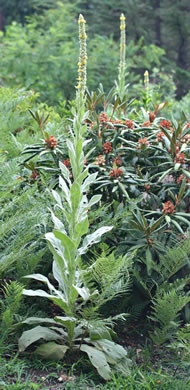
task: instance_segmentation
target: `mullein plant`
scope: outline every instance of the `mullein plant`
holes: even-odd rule
[[[150,88],[149,77],[149,73],[147,69],[144,73],[144,90],[142,92],[142,100],[143,106],[145,110],[148,110],[151,102],[152,102],[152,98]],[[148,115],[147,117],[147,121],[149,119]]]
[[[84,163],[85,158],[84,151],[87,140],[83,140],[87,129],[85,122],[89,114],[85,110],[86,64],[87,59],[86,52],[86,42],[85,21],[82,15],[79,15],[79,24],[80,53],[79,62],[79,75],[75,103],[72,111],[73,117],[72,122],[71,137],[67,141],[70,164],[70,170],[60,161],[61,176],[59,178],[60,191],[52,191],[56,202],[55,209],[59,208],[62,217],[62,221],[51,211],[52,217],[55,227],[53,231],[45,235],[54,258],[52,270],[54,279],[57,287],[52,284],[47,277],[37,273],[26,277],[44,283],[48,292],[42,289],[34,290],[24,290],[24,294],[31,297],[43,297],[49,299],[59,309],[54,318],[44,318],[32,317],[22,322],[26,325],[38,325],[31,329],[24,331],[19,340],[19,349],[21,353],[32,344],[40,340],[45,342],[36,348],[35,353],[47,359],[59,360],[70,353],[72,357],[80,357],[80,351],[87,353],[91,362],[96,368],[99,374],[107,381],[111,376],[110,364],[114,366],[125,374],[129,374],[129,362],[126,350],[121,346],[112,341],[114,333],[112,328],[115,318],[102,319],[98,315],[99,308],[112,298],[126,291],[129,278],[128,271],[132,259],[120,256],[116,261],[113,253],[102,261],[96,259],[85,265],[81,256],[87,252],[91,245],[100,241],[102,235],[113,228],[109,226],[99,228],[94,233],[88,233],[89,228],[88,213],[92,206],[100,201],[101,195],[92,196],[89,201],[87,195],[90,184],[95,183],[97,174],[90,174]]]

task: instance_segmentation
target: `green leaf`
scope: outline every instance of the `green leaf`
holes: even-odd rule
[[[77,321],[78,320],[74,317],[66,316],[64,317],[60,316],[56,316],[55,319],[56,321],[61,323],[62,324],[67,328],[70,323],[75,324]]]
[[[163,214],[150,228],[150,232],[152,232],[157,229],[157,228],[161,223],[165,216]]]
[[[172,137],[171,136],[168,130],[162,126],[160,126],[165,135],[170,142],[171,142]]]
[[[182,169],[182,171],[187,178],[190,179],[190,172],[186,171],[187,170]]]
[[[190,225],[190,221],[186,218],[185,218],[181,215],[183,213],[178,213],[175,215],[175,219],[176,218],[184,223],[188,225]],[[190,218],[190,214],[186,214],[186,217],[189,216]],[[183,216],[185,214],[184,212]]]
[[[73,286],[76,290],[78,294],[82,297],[84,301],[87,301],[89,299],[90,295],[90,290],[88,288],[84,287]]]
[[[86,236],[83,241],[82,248],[81,246],[78,250],[80,256],[81,255],[85,253],[93,244],[99,242],[101,238],[101,236],[107,232],[109,232],[114,227],[106,226],[98,229],[93,233]]]
[[[180,233],[184,234],[184,232],[181,227],[178,223],[178,222],[173,219],[171,219],[171,223],[174,224]]]
[[[127,352],[122,346],[107,339],[102,339],[100,340],[92,341],[92,344],[98,347],[107,355],[114,360],[117,361],[127,357]]]
[[[60,169],[62,174],[64,178],[64,180],[65,178],[70,185],[71,185],[70,176],[70,172],[68,168],[60,161],[59,164]]]
[[[167,170],[159,177],[159,178],[157,182],[158,183],[159,183],[163,180],[165,176],[169,174],[172,170],[172,168],[171,168]],[[159,174],[160,176],[160,173]]]
[[[59,285],[59,288],[63,291],[65,291],[65,282],[62,276],[62,271],[61,273],[57,262],[54,259],[52,269],[53,275],[55,279],[55,281],[56,279]]]
[[[73,210],[77,210],[79,206],[80,202],[82,198],[81,189],[79,184],[75,182],[74,182],[71,187],[70,190],[71,201]]]
[[[51,297],[53,298],[49,298],[53,303],[59,307],[67,314],[69,311],[70,313],[70,308],[69,308],[67,303],[66,300],[65,300],[61,297]]]
[[[77,181],[81,186],[81,184],[88,175],[88,168],[86,168],[86,169],[82,171],[82,173],[77,177]]]
[[[55,191],[53,189],[52,192],[54,198],[61,209],[63,210],[63,207],[60,195]]]
[[[52,210],[50,210],[51,212],[52,220],[54,224],[54,226],[56,230],[60,230],[62,232],[66,234],[65,228],[63,224],[60,219],[56,217]]]
[[[41,274],[33,274],[29,275],[23,277],[25,278],[29,278],[40,281],[46,284],[48,287],[51,293],[53,290],[53,292],[57,290],[55,288],[49,281],[49,279]]]
[[[59,177],[59,185],[63,192],[66,200],[68,202],[69,206],[71,206],[70,199],[70,192],[68,187],[64,179],[60,176]]]
[[[168,224],[170,224],[171,220],[171,217],[169,215],[165,215],[165,219]]]
[[[82,138],[80,138],[77,143],[75,148],[76,152],[76,157],[79,162],[79,160],[80,156],[81,157],[83,145],[83,141]]]
[[[76,224],[75,229],[79,237],[80,237],[88,232],[89,222],[88,223],[88,218],[86,218],[84,219],[78,223]]]
[[[54,296],[50,294],[49,294],[43,290],[37,289],[39,290],[24,289],[23,292],[24,295],[31,296],[35,296],[49,298],[53,298]]]
[[[147,248],[146,251],[146,260],[147,272],[149,276],[150,276],[153,263],[152,256],[151,252],[149,248]]]
[[[74,317],[69,317],[71,316],[66,317],[56,316],[55,319],[58,323],[61,323],[65,328],[66,326],[67,331],[69,336],[73,339],[74,335],[75,323],[76,325],[77,319]]]
[[[68,349],[68,346],[62,345],[60,345],[54,342],[49,342],[39,346],[34,352],[34,354],[39,356],[41,358],[47,360],[57,361],[61,360],[64,356]]]
[[[64,280],[65,283],[68,273],[69,273],[68,268],[68,262],[65,256],[64,252],[64,248],[62,245],[62,244],[59,239],[57,239],[53,233],[46,233],[45,236],[48,242],[48,244],[52,253],[53,253],[54,259],[55,260],[57,264],[63,280]]]
[[[103,339],[107,339],[111,341],[111,336],[109,330],[102,326],[97,326],[91,329],[91,327],[89,330],[90,340],[94,341],[96,340]]]
[[[93,185],[96,181],[96,179],[98,172],[95,173],[91,174],[88,175],[88,176],[85,180],[83,184],[82,185],[81,191],[84,192],[86,192],[91,184],[93,183]]]
[[[185,191],[186,186],[186,182],[185,177],[182,182],[181,187],[180,186],[178,197],[177,195],[178,202],[181,200]]]
[[[103,195],[96,195],[92,196],[92,197],[89,202],[88,207],[90,208],[91,207],[98,202],[99,202],[102,196]]]
[[[59,334],[52,330],[46,327],[44,327],[38,326],[28,331],[24,331],[22,335],[19,339],[19,351],[22,352],[29,346],[35,342],[41,339],[48,340],[58,340],[62,337]]]
[[[64,248],[64,252],[65,258],[71,262],[74,259],[76,250],[75,244],[73,242],[67,235],[59,231],[55,230],[54,229],[53,233],[56,238],[60,240]]]
[[[25,320],[20,323],[22,324],[26,324],[33,325],[39,323],[48,323],[53,325],[57,324],[55,320],[54,319],[44,318],[34,317],[30,317]]]
[[[108,364],[104,353],[91,346],[84,344],[82,344],[80,348],[80,350],[87,353],[90,360],[93,365],[97,370],[100,376],[107,380],[111,379],[111,370],[109,365]]]
[[[63,296],[63,294],[59,291],[56,292],[60,295],[56,296],[54,295],[51,295],[42,290],[28,290],[24,289],[23,292],[24,295],[31,296],[37,296],[47,298],[52,301],[62,309],[66,311],[68,309],[66,301]]]

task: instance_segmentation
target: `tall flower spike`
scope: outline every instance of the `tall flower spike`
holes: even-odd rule
[[[78,83],[77,88],[80,89],[82,93],[84,93],[86,86],[86,64],[87,60],[86,49],[86,41],[87,37],[85,29],[85,24],[86,22],[82,14],[81,13],[78,20],[79,26],[79,36],[80,48],[80,52],[78,66]]]
[[[121,96],[122,99],[125,93],[125,71],[126,67],[125,58],[125,50],[126,46],[125,39],[126,29],[125,31],[126,26],[125,21],[126,19],[123,13],[122,13],[120,17],[120,28],[121,32],[120,37],[120,56],[119,75],[119,83],[118,88],[119,86],[119,92]]]
[[[148,95],[149,89],[149,73],[147,69],[144,74],[144,80],[145,90]]]

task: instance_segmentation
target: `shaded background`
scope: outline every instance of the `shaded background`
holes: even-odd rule
[[[8,85],[24,85],[30,88],[35,87],[40,93],[42,100],[47,99],[49,103],[55,104],[55,99],[59,99],[62,94],[64,98],[68,99],[72,98],[71,87],[76,77],[76,64],[78,52],[76,38],[78,13],[82,12],[87,21],[88,35],[88,52],[90,53],[88,67],[88,88],[97,88],[99,81],[104,83],[106,89],[111,86],[111,81],[117,78],[119,37],[120,33],[119,24],[119,18],[122,11],[126,15],[127,45],[126,53],[129,71],[129,82],[136,81],[143,77],[144,70],[148,69],[156,83],[163,82],[163,87],[168,84],[168,94],[174,96],[179,99],[188,93],[190,85],[190,0],[184,0],[124,0],[108,0],[95,0],[87,1],[73,0],[69,1],[41,0],[0,0],[0,28],[6,34],[1,37],[0,47],[2,55],[2,61],[0,67],[1,84]],[[19,69],[22,66],[24,60],[24,68],[21,75]],[[35,64],[35,68],[30,66],[31,62]],[[65,74],[61,77],[61,68]],[[52,90],[49,94],[44,90]],[[19,66],[19,51],[21,61]],[[47,71],[50,76],[47,80]],[[104,58],[109,54],[110,58]],[[25,52],[25,59],[22,57]],[[55,97],[53,98],[53,88]],[[48,66],[44,65],[45,61]]]

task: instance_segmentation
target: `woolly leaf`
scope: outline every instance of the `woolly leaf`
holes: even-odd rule
[[[88,218],[86,218],[82,220],[78,223],[77,224],[75,228],[76,231],[79,237],[80,237],[88,232],[89,222],[88,223]]]
[[[109,364],[108,364],[104,353],[91,346],[84,344],[82,344],[80,348],[80,350],[87,353],[90,360],[93,365],[97,370],[101,377],[102,376],[105,380],[109,380],[111,377],[111,370]]]
[[[39,346],[33,353],[43,359],[48,360],[57,361],[61,360],[64,356],[68,349],[68,347],[64,345],[60,345],[54,342],[49,342]]]
[[[30,317],[25,320],[20,323],[23,324],[27,324],[31,325],[39,323],[43,323],[56,324],[56,321],[52,319],[46,318],[34,317]]]
[[[84,182],[81,189],[83,193],[84,192],[87,191],[89,187],[92,183],[94,184],[96,180],[97,174],[98,174],[97,172],[89,175],[88,176]]]
[[[22,352],[29,346],[35,342],[41,339],[47,340],[59,340],[61,336],[54,331],[46,327],[45,327],[38,326],[28,331],[24,331],[22,335],[19,339],[19,351]]]
[[[84,254],[93,244],[99,242],[101,238],[101,236],[107,232],[108,232],[114,228],[109,226],[105,226],[98,229],[93,233],[86,236],[83,241],[82,247],[80,247],[78,251],[80,256],[81,255]]]

